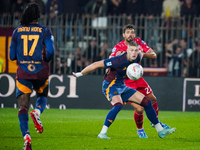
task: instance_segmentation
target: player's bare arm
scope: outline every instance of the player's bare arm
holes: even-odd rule
[[[150,49],[145,53],[143,55],[144,58],[156,59],[157,57],[156,53],[151,49]]]
[[[77,73],[73,72],[73,74],[75,77],[79,77],[87,74],[97,69],[98,68],[104,68],[105,67],[104,64],[104,60],[100,60],[102,61],[98,61],[91,64],[82,70],[82,71]]]

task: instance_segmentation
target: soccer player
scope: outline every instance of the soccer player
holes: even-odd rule
[[[134,41],[140,45],[139,50],[142,51],[143,57],[145,58],[149,58],[154,59],[157,57],[155,52],[142,40],[139,38],[134,37],[136,36],[134,26],[130,24],[127,25],[123,27],[123,34],[124,40],[119,43],[113,47],[112,52],[109,57],[114,57],[127,50],[127,45],[128,47],[129,42]],[[155,109],[157,116],[158,114],[158,107],[157,100],[151,88],[148,84],[144,79],[143,77],[136,81],[130,80],[128,77],[125,81],[126,86],[135,89],[144,94],[147,98],[151,99],[154,110]],[[135,122],[137,127],[137,133],[140,138],[148,138],[143,128],[143,107],[140,106],[140,105],[133,103],[130,102],[130,103],[135,110],[134,117]],[[163,128],[170,128],[169,126],[165,124],[160,122]],[[155,126],[152,124],[151,122],[151,126]]]
[[[145,111],[149,120],[154,124],[160,138],[164,138],[166,135],[170,134],[176,130],[175,128],[169,129],[167,129],[163,128],[159,122],[157,115],[152,105],[151,100],[138,91],[132,88],[127,87],[124,82],[126,78],[126,69],[130,63],[139,63],[141,59],[141,55],[139,53],[138,43],[131,41],[130,40],[127,51],[120,55],[115,57],[95,62],[85,68],[80,72],[76,73],[72,72],[75,77],[80,77],[99,68],[110,68],[108,72],[105,75],[102,87],[102,90],[105,96],[110,102],[113,107],[109,112],[106,117],[103,127],[100,133],[97,138],[104,139],[109,139],[111,138],[107,136],[107,131],[109,127],[114,121],[118,113],[121,109],[124,103],[128,102],[127,101],[136,103],[144,108]]]
[[[28,119],[29,121],[28,113],[30,102],[30,95],[33,89],[35,90],[37,95],[37,99],[36,103],[35,110],[31,111],[30,115],[34,122],[36,131],[42,134],[43,130],[42,123],[40,119],[40,115],[44,110],[46,106],[47,100],[48,87],[49,65],[48,63],[52,58],[54,54],[54,44],[53,36],[50,30],[45,27],[38,24],[38,21],[40,17],[40,13],[39,6],[35,3],[29,3],[23,13],[20,21],[21,25],[14,30],[12,36],[9,55],[11,60],[17,60],[18,66],[16,76],[16,97],[18,100],[19,105],[19,109],[18,116],[20,129],[24,138],[24,150],[31,150],[31,137],[29,132]]]

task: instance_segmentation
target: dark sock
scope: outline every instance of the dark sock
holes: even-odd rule
[[[47,102],[47,98],[43,96],[41,96],[37,98],[36,105],[35,109],[39,109],[41,113],[43,112],[46,107]]]
[[[151,101],[149,101],[145,107],[144,105],[144,109],[149,120],[155,125],[159,122],[158,119],[156,112],[153,107]]]
[[[27,109],[21,109],[21,111],[20,109],[18,113],[19,123],[20,129],[22,133],[23,137],[24,136],[28,133],[29,134],[28,120],[29,120],[28,116],[28,112]]]
[[[112,121],[113,123],[118,113],[121,109],[123,105],[120,103],[116,103],[113,107],[109,112],[106,117],[104,124],[105,126],[109,127],[112,123]]]

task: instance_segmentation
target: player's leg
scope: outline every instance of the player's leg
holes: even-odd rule
[[[103,127],[99,135],[98,134],[98,138],[103,139],[110,139],[107,135],[107,131],[109,127],[114,121],[117,115],[123,106],[122,100],[120,96],[121,95],[116,95],[112,97],[111,103],[113,107],[109,112],[106,117]]]
[[[137,85],[137,88],[136,89],[140,92],[146,96],[148,95],[152,95],[152,90],[151,88],[143,78],[141,78],[132,85],[129,86],[133,86]],[[135,111],[134,115],[134,119],[136,123],[138,129],[142,128],[143,126],[143,107],[142,107],[139,105],[132,103],[131,105],[134,107]],[[151,100],[157,103],[155,97],[147,97]]]
[[[131,105],[135,110],[134,114],[134,118],[137,128],[137,133],[140,139],[141,138],[148,138],[148,137],[145,132],[143,126],[143,107],[139,105],[134,103],[130,103]]]
[[[159,111],[159,110],[157,102],[157,99],[153,92],[151,89],[152,92],[151,93],[147,95],[145,94],[143,94],[147,96],[145,97],[149,97],[147,98],[151,99],[154,110],[155,109],[157,116]],[[149,88],[150,88],[150,87],[149,86]]]
[[[28,119],[29,121],[28,114],[30,99],[30,94],[23,94],[21,95],[16,99],[18,99],[19,109],[18,115],[20,127],[23,137],[24,136],[27,134],[29,134]]]
[[[157,99],[153,92],[153,91],[146,81],[142,78],[140,80],[136,81],[137,85],[137,90],[143,94],[152,101],[152,103],[153,107],[156,112],[156,113],[158,117],[159,107],[158,109]],[[171,128],[167,125],[163,123],[161,123],[162,127],[169,129]],[[155,126],[152,124],[151,122],[151,126]]]
[[[137,91],[136,93],[132,95],[129,99],[129,101],[134,102],[141,105],[142,106],[143,106],[146,113],[148,119],[154,124],[157,131],[159,135],[159,137],[163,138],[167,135],[170,134],[176,130],[175,128],[169,129],[164,129],[159,122],[157,115],[152,105],[152,104],[151,100],[146,97],[141,93]]]
[[[35,128],[38,133],[42,133],[43,131],[43,126],[40,118],[40,114],[45,110],[47,102],[48,86],[48,80],[42,80],[38,81],[40,80],[36,81],[38,82],[34,81],[34,88],[36,91],[37,97],[35,109],[30,113],[32,119],[33,119],[35,126]]]
[[[18,114],[19,124],[22,135],[24,138],[24,149],[28,149],[27,150],[31,149],[31,138],[30,136],[28,122],[29,118],[28,113],[30,102],[30,95],[32,91],[31,86],[32,88],[32,83],[27,80],[17,80],[16,83],[17,87],[16,88],[16,96],[18,101],[19,109]]]
[[[140,139],[141,138],[148,138],[148,137],[145,132],[143,126],[143,107],[140,106],[140,105],[133,103],[130,102],[131,106],[133,107],[135,111],[133,116],[137,127],[137,133]],[[140,84],[141,80],[143,80],[143,78],[142,78],[140,79],[139,80],[132,83],[133,82],[129,83],[129,82],[125,84],[129,87],[133,89],[139,90],[137,89]]]
[[[112,124],[116,117],[118,113],[121,109],[123,105],[122,99],[120,95],[123,90],[125,87],[125,85],[123,84],[118,84],[120,85],[113,84],[105,80],[104,81],[102,86],[102,90],[105,96],[111,103],[111,104],[113,107],[109,112],[106,117],[104,124],[100,133],[97,138],[104,139],[110,139],[107,135],[107,131],[110,125]]]
[[[150,99],[151,99],[153,107],[156,112],[156,113],[158,117],[159,107],[158,109],[157,99],[155,95],[154,95],[152,90],[151,89],[152,92],[148,95],[145,96]],[[169,127],[168,125],[161,122],[160,122],[163,128],[170,129],[170,125]],[[154,125],[155,124],[151,123],[151,126],[154,127]]]

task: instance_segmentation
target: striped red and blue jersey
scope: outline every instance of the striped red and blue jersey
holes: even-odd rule
[[[106,69],[109,68],[110,68],[108,72],[105,74],[104,79],[110,82],[113,82],[111,81],[115,80],[115,82],[121,82],[123,83],[127,76],[126,75],[126,70],[128,66],[132,63],[139,63],[141,59],[141,55],[139,54],[136,59],[132,62],[131,62],[128,60],[127,59],[126,54],[127,56],[127,52],[124,53],[124,54],[114,57],[107,59],[104,60],[104,64]]]
[[[47,79],[49,75],[49,65],[48,63],[52,58],[54,54],[54,41],[52,33],[49,29],[41,25],[37,24],[29,24],[31,25],[24,26],[20,26],[13,31],[11,43],[10,47],[10,51],[9,55],[11,60],[17,60],[18,67],[17,70],[16,79],[35,79],[40,80]]]

